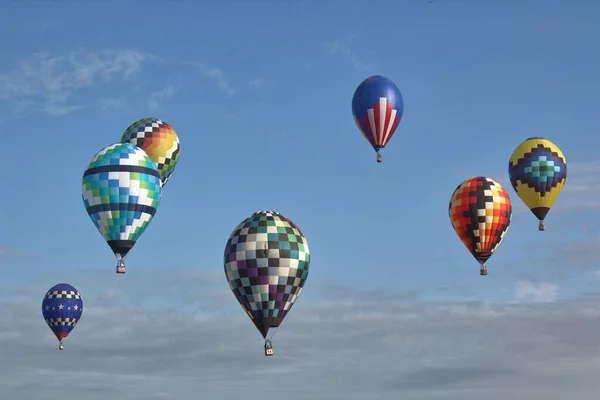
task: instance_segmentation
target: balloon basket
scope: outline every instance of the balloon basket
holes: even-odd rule
[[[487,268],[482,268],[480,271],[480,275],[483,276],[489,275],[488,274]]]
[[[60,342],[59,346],[59,350],[62,350],[60,351],[64,350],[64,346],[62,342]]]
[[[116,267],[116,273],[119,274],[125,274],[126,272],[126,267],[124,265],[120,265]]]
[[[378,154],[377,161],[379,163],[383,162],[382,161],[382,159],[381,155]]]
[[[543,222],[540,221],[538,228],[539,231],[545,231],[545,227],[543,223]]]
[[[273,356],[274,352],[271,341],[268,338],[265,342],[264,348],[265,356]]]

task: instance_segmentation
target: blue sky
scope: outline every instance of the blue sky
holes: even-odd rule
[[[591,298],[600,280],[597,263],[598,219],[600,185],[597,125],[600,56],[596,22],[600,4],[590,1],[374,1],[370,4],[350,1],[260,1],[94,2],[12,2],[4,5],[2,14],[10,16],[0,27],[0,120],[4,127],[0,140],[8,172],[0,202],[0,262],[6,269],[0,284],[7,301],[33,302],[35,335],[53,349],[52,338],[36,308],[45,290],[61,280],[80,288],[91,320],[94,306],[156,310],[165,307],[211,315],[218,310],[237,324],[253,346],[260,338],[229,292],[222,268],[224,243],[235,226],[254,211],[273,209],[292,219],[304,231],[312,252],[311,274],[294,311],[310,319],[312,309],[334,301],[356,303],[371,295],[384,305],[406,295],[422,306],[430,301],[441,307],[463,302],[480,302],[487,306],[521,303],[522,307],[544,307]],[[118,139],[129,124],[147,115],[163,119],[176,129],[182,145],[181,161],[165,190],[157,215],[128,258],[128,275],[116,276],[114,257],[85,212],[80,195],[82,173],[95,152]],[[474,175],[488,175],[503,184],[514,204],[513,220],[503,243],[488,263],[489,276],[480,278],[477,264],[454,233],[447,212],[449,198],[458,184]],[[529,136],[544,136],[560,146],[569,165],[567,185],[547,219],[545,233],[538,233],[536,218],[525,208],[510,185],[506,168],[513,149]],[[383,153],[382,165],[353,122],[350,105],[354,89],[363,79],[376,73],[394,80],[403,94],[405,109],[402,123]],[[294,325],[292,313],[278,334],[282,346],[290,346]],[[85,328],[77,327],[69,341],[85,344]]]

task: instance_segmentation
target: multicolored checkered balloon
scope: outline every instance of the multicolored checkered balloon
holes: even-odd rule
[[[260,211],[254,213],[237,226],[227,241],[224,253],[224,269],[230,287],[236,298],[266,340],[270,329],[278,327],[289,312],[301,292],[309,273],[310,253],[307,242],[299,228],[289,219],[274,211]]]
[[[481,265],[481,275],[487,275],[486,262],[492,255],[501,242],[510,224],[512,216],[512,207],[510,199],[502,186],[493,179],[481,176],[477,176],[466,180],[456,188],[451,197],[449,204],[449,214],[452,225],[462,242]]]
[[[134,144],[144,150],[155,162],[159,171],[162,184],[164,186],[172,175],[179,160],[180,154],[180,143],[177,134],[170,125],[165,122],[155,118],[148,117],[139,120],[128,127],[122,136],[121,142]]]
[[[113,251],[118,260],[117,273],[125,273],[124,259],[148,226],[156,212],[161,198],[161,186],[160,177],[155,162],[141,149],[134,145],[127,143],[114,143],[103,149],[94,156],[83,176],[82,187],[82,198],[87,212],[96,227]]]

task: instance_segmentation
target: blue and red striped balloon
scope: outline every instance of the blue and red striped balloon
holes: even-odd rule
[[[352,110],[355,122],[365,137],[369,142],[377,153],[378,157],[377,161],[381,163],[381,157],[378,151],[385,147],[396,131],[401,121],[403,113],[403,100],[400,91],[394,82],[382,76],[376,75],[365,79],[357,88],[354,94],[352,102]]]

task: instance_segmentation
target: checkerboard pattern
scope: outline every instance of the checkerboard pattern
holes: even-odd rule
[[[161,199],[161,183],[158,171],[154,162],[143,150],[129,143],[115,143],[105,148],[95,155],[84,174],[82,182],[82,198],[88,214],[98,230],[111,247],[118,257],[124,257],[145,230],[155,214]]]
[[[158,119],[149,117],[138,120],[127,128],[122,137],[121,141],[124,143],[130,143],[141,148],[156,162],[162,184],[164,186],[173,173],[180,156],[180,143],[177,135],[173,128],[165,122]]]
[[[450,200],[449,207],[449,214],[451,222],[460,239],[476,259],[483,263],[492,255],[504,237],[510,223],[512,215],[512,207],[511,202],[504,188],[497,182],[490,178],[478,176],[466,180],[456,188]]]
[[[61,298],[76,299],[81,299],[80,295],[77,291],[73,290],[55,290],[47,293],[46,298],[49,299]]]
[[[77,324],[78,320],[77,318],[72,318],[66,317],[64,318],[51,318],[45,319],[50,328],[61,326],[66,326],[73,327]]]
[[[279,326],[299,296],[308,276],[310,261],[310,254],[307,242],[299,228],[289,219],[274,211],[260,211],[253,214],[236,227],[227,242],[224,253],[224,269],[230,287],[239,302],[265,338],[270,328]]]

